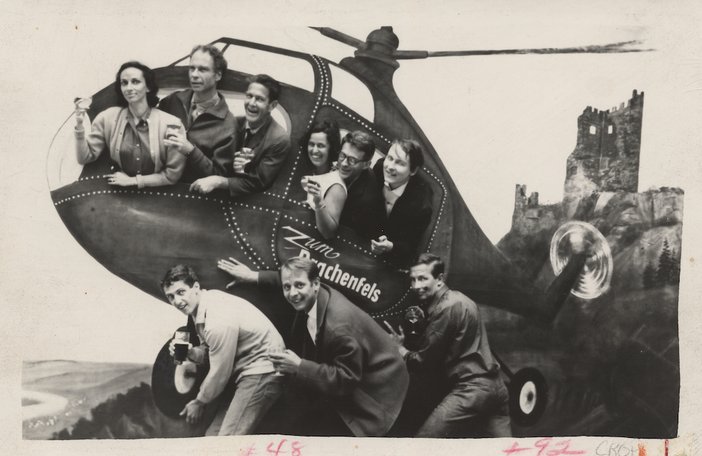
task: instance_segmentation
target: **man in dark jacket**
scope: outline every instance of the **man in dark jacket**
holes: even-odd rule
[[[410,371],[437,371],[443,373],[443,379],[449,386],[449,391],[424,422],[416,436],[427,438],[462,437],[510,437],[511,433],[507,390],[500,376],[500,367],[491,352],[485,327],[477,304],[461,293],[449,289],[444,282],[444,264],[440,258],[432,254],[421,254],[410,272],[411,286],[421,304],[421,308],[426,315],[426,325],[418,349],[411,351],[400,345],[400,353],[404,358]],[[401,345],[404,341],[404,335],[401,329],[399,334],[386,322],[391,334]]]
[[[235,149],[236,121],[224,97],[217,91],[216,86],[226,71],[227,63],[220,50],[211,45],[199,45],[194,47],[190,55],[189,74],[190,89],[175,92],[161,100],[159,109],[178,117],[186,128],[186,134],[180,131],[169,134],[168,143],[177,147],[187,156],[186,168],[181,181],[192,182],[199,178],[213,175],[228,176],[232,175]]]
[[[398,140],[393,143],[384,159],[378,161],[373,170],[378,183],[378,191],[381,193],[385,208],[382,214],[382,225],[383,235],[371,241],[371,249],[373,253],[384,255],[396,265],[405,267],[411,265],[416,256],[420,241],[431,221],[432,209],[432,192],[421,176],[416,175],[424,162],[421,146],[415,140]]]
[[[299,394],[307,394],[317,402],[298,420],[304,423],[303,433],[314,435],[384,436],[389,431],[399,414],[407,390],[409,379],[406,367],[392,338],[367,314],[334,289],[320,282],[317,266],[308,258],[294,257],[285,262],[280,271],[265,271],[255,272],[235,260],[220,260],[218,266],[241,282],[256,282],[260,285],[282,287],[285,298],[297,312],[290,339],[291,350],[269,356],[279,371],[290,378],[292,384],[299,387]]]
[[[240,196],[264,191],[271,186],[285,163],[290,151],[290,134],[270,116],[278,104],[278,99],[281,90],[280,85],[276,80],[265,74],[261,74],[251,77],[244,100],[245,116],[236,118],[236,130],[235,141],[237,145],[232,164],[233,173],[226,176],[214,175],[198,179],[190,186],[190,190],[205,194],[217,189],[228,190],[232,197]]]
[[[367,133],[360,131],[354,131],[347,134],[342,140],[342,144],[338,159],[338,171],[347,188],[347,196],[340,219],[340,223],[353,229],[358,234],[368,239],[374,239],[381,235],[382,201],[377,188],[377,180],[369,168],[375,151],[375,146],[373,140]]]

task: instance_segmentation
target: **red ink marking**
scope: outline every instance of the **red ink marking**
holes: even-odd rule
[[[562,440],[553,445],[562,447],[548,452],[548,456],[569,455],[574,455],[585,454],[585,450],[570,450],[570,442],[569,438],[568,440]]]
[[[274,444],[274,442],[269,443],[267,447],[267,451],[272,454],[276,456],[281,456],[279,455],[287,453],[281,450],[284,444],[287,440],[285,439],[281,439],[276,449],[272,449]]]
[[[245,449],[240,449],[240,456],[254,456],[255,454],[255,447],[256,446],[252,445],[251,446]]]
[[[510,455],[514,453],[516,453],[522,451],[530,450],[532,448],[526,447],[519,447],[519,446],[518,442],[514,442],[512,446],[510,448],[503,450],[503,453]]]
[[[647,451],[645,446],[641,443],[639,443],[638,446],[638,456],[647,456]]]
[[[291,445],[292,449],[291,455],[294,456],[302,456],[301,450],[303,446],[300,441],[293,441]]]
[[[664,444],[664,456],[668,456],[669,454],[669,440],[667,439],[665,439]]]
[[[569,439],[563,440],[555,440],[550,437],[546,438],[542,438],[534,443],[533,447],[525,446],[520,446],[518,442],[513,442],[512,446],[501,451],[505,454],[510,455],[526,451],[538,450],[535,456],[559,456],[582,455],[587,452],[583,450],[574,450],[570,449],[571,442]]]

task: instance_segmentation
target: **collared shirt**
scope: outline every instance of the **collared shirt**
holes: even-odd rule
[[[418,350],[408,352],[404,355],[409,370],[443,370],[445,377],[454,383],[474,377],[493,375],[499,371],[499,365],[492,355],[484,323],[481,318],[477,304],[460,292],[450,290],[445,284],[437,293],[433,300],[424,307],[427,317],[427,324]]]
[[[200,388],[197,399],[204,403],[209,403],[221,394],[231,377],[238,381],[242,376],[270,373],[274,372],[274,367],[268,357],[269,351],[285,349],[283,339],[268,318],[250,302],[236,296],[217,290],[202,290],[199,304],[193,319],[199,337],[209,354],[210,369]]]
[[[316,346],[317,324],[317,299],[314,304],[307,314],[308,318],[306,323],[307,329],[313,342]]]
[[[127,122],[123,133],[123,137],[119,152],[122,171],[124,171],[129,176],[154,174],[155,170],[155,164],[151,155],[149,137],[149,126],[148,121],[151,111],[150,107],[141,118],[136,117],[129,108],[127,111]]]
[[[191,100],[191,104],[189,116],[190,124],[191,124],[204,112],[208,109],[217,105],[220,100],[219,93],[215,92],[214,96],[208,100],[196,102],[194,94]]]
[[[390,186],[387,182],[384,182],[383,189],[383,194],[385,201],[385,205],[386,213],[388,216],[391,212],[397,200],[401,197],[405,190],[409,181],[399,186],[392,190]]]

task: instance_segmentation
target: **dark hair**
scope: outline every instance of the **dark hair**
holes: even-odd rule
[[[423,150],[421,146],[417,141],[409,139],[403,139],[399,140],[395,140],[392,144],[399,146],[407,155],[409,159],[410,168],[411,172],[415,171],[424,164]]]
[[[169,269],[166,273],[160,284],[162,290],[181,280],[191,288],[195,282],[200,282],[194,270],[190,265],[182,264],[177,264]]]
[[[320,120],[315,122],[305,135],[303,137],[300,144],[304,149],[308,164],[309,162],[309,156],[307,153],[307,146],[313,133],[324,133],[326,136],[329,152],[328,159],[328,163],[331,163],[337,160],[341,146],[341,141],[339,127],[335,120]]]
[[[248,80],[248,84],[258,83],[264,86],[268,91],[268,95],[269,101],[277,101],[280,95],[281,89],[279,82],[270,76],[266,74],[256,74],[258,75],[251,76]]]
[[[415,266],[424,264],[431,266],[431,273],[433,277],[437,278],[440,274],[444,273],[445,268],[444,263],[440,257],[431,253],[421,253],[418,258],[414,265]]]
[[[198,45],[194,46],[189,56],[191,59],[195,52],[200,51],[208,54],[212,57],[214,65],[213,69],[216,73],[219,72],[223,77],[228,67],[227,61],[224,57],[222,52],[215,46],[210,44],[205,45]]]
[[[371,160],[375,151],[375,145],[373,140],[370,135],[362,131],[354,131],[346,134],[342,140],[341,145],[348,143],[363,152],[364,156],[364,161],[368,161]]]
[[[159,99],[157,95],[159,90],[156,81],[154,72],[147,66],[137,61],[130,61],[121,65],[115,77],[115,89],[118,100],[118,105],[124,107],[128,106],[128,103],[121,91],[120,76],[123,71],[128,68],[134,68],[138,69],[142,72],[148,92],[146,93],[147,102],[150,107],[155,107],[158,103]]]
[[[291,257],[282,264],[281,269],[296,270],[301,270],[305,271],[309,280],[312,281],[319,278],[319,270],[317,265],[311,259],[304,257],[298,257]]]

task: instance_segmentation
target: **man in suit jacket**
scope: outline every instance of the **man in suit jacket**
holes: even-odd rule
[[[389,431],[399,414],[408,388],[409,376],[398,347],[387,333],[367,314],[334,289],[320,282],[317,266],[309,259],[295,256],[284,263],[279,274],[275,271],[253,271],[235,260],[220,260],[219,267],[243,282],[256,282],[260,285],[282,287],[285,298],[297,312],[290,340],[293,350],[269,355],[278,371],[289,377],[292,384],[310,392],[312,397],[320,399],[313,413],[306,413],[303,419],[308,435],[327,435],[383,436]]]
[[[371,242],[371,249],[373,253],[384,255],[397,266],[410,266],[414,260],[422,237],[430,223],[432,212],[432,191],[417,173],[424,161],[421,147],[415,140],[400,140],[394,142],[385,158],[377,162],[373,170],[379,184],[377,190],[382,193],[385,209],[381,215],[383,235]]]
[[[369,167],[375,151],[375,145],[370,135],[361,131],[354,131],[347,134],[342,140],[342,144],[338,159],[338,171],[347,186],[347,196],[340,219],[340,223],[353,229],[360,235],[372,240],[381,234],[380,222],[382,213],[382,199],[378,193],[376,179]]]
[[[271,186],[285,163],[290,151],[290,134],[272,118],[271,114],[277,105],[280,92],[280,84],[268,75],[260,74],[250,78],[244,102],[245,116],[236,118],[237,132],[236,142],[238,150],[235,154],[232,162],[233,172],[230,176],[209,176],[197,180],[190,186],[190,190],[206,194],[216,189],[226,189],[234,197],[263,191]]]
[[[178,147],[187,157],[186,167],[181,181],[192,182],[199,178],[212,175],[231,176],[233,172],[232,166],[236,149],[236,122],[223,96],[217,91],[216,86],[226,71],[227,63],[220,50],[212,45],[199,45],[194,47],[190,54],[189,75],[190,89],[175,92],[162,100],[158,108],[179,118],[185,127],[186,132],[178,131],[169,136],[168,140]]]

